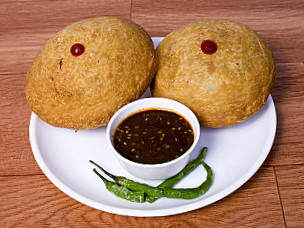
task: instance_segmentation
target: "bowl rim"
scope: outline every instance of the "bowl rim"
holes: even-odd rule
[[[159,97],[149,97],[147,98],[143,98],[129,103],[124,106],[117,111],[111,118],[107,126],[106,133],[106,140],[112,151],[117,158],[130,165],[143,168],[157,168],[169,166],[173,164],[177,163],[182,160],[193,152],[198,143],[200,136],[200,124],[197,117],[190,108],[179,102],[172,99]],[[152,109],[150,108],[155,108],[168,111],[175,112],[182,116],[182,117],[186,119],[191,126],[194,132],[194,140],[191,146],[187,151],[177,158],[163,163],[151,164],[140,163],[132,161],[126,158],[119,153],[114,147],[112,141],[112,134],[117,126],[126,118],[131,115],[136,113],[148,109]],[[118,117],[124,112],[128,109],[137,104],[143,104],[141,103],[147,104],[147,102],[157,102],[160,101],[164,101],[172,105],[172,109],[167,107],[163,107],[161,104],[157,105],[151,105],[140,107],[133,111],[124,115],[122,119],[114,126],[113,125],[117,117]],[[183,112],[187,112],[191,117],[192,121],[189,120],[184,114],[179,111],[174,110],[174,105],[180,106],[183,110]],[[110,130],[113,129],[113,131]]]

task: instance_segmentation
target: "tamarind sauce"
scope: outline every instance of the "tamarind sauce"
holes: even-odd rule
[[[182,116],[177,113],[165,110],[153,109],[149,109],[132,114],[124,119],[116,128],[113,135],[113,144],[115,149],[124,157],[132,161],[145,164],[158,164],[170,161],[184,154],[191,146],[194,140],[194,132],[189,122]]]

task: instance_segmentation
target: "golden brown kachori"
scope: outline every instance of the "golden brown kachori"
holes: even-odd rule
[[[38,54],[28,72],[26,80],[26,98],[29,106],[42,120],[54,126],[79,130],[95,128],[107,124],[112,115],[122,106],[140,97],[148,87],[156,72],[156,65],[155,52],[151,38],[143,28],[129,20],[112,17],[99,17],[84,20],[74,23],[66,27],[50,39]]]
[[[230,126],[242,122],[258,111],[266,102],[274,82],[276,70],[272,52],[268,45],[261,39],[257,33],[245,25],[225,20],[205,20],[192,23],[176,30],[167,35],[159,45],[156,52],[157,56],[158,71],[152,83],[151,88],[153,96],[170,98],[178,101],[184,104],[193,110],[203,126],[218,128],[216,127]],[[204,54],[203,44],[204,41],[215,44]]]

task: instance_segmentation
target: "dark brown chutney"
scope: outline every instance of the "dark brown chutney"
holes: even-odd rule
[[[135,162],[147,164],[158,164],[170,161],[184,154],[191,146],[194,140],[194,135],[192,127],[184,117],[174,112],[156,109],[149,109],[135,113],[129,116],[122,121],[115,130],[113,136],[113,143],[116,150],[124,157]]]

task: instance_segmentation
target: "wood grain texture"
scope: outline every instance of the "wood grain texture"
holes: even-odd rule
[[[202,1],[198,0],[190,1],[166,1],[132,0],[132,20],[140,24],[149,31],[152,36],[164,36],[173,30],[194,21],[208,19],[227,19],[232,20],[246,24],[256,31],[270,46],[275,54],[275,58],[277,62],[303,61],[304,40],[302,38],[304,34],[304,2],[301,0],[295,0],[291,1],[285,0],[281,1],[263,0],[241,1],[243,0],[229,1],[218,0],[212,1]]]
[[[271,153],[272,160],[271,165],[304,164],[303,156],[304,150],[304,145],[303,141],[304,137],[304,123],[303,119],[304,107],[303,103],[304,97],[304,63],[277,63],[277,75],[272,92],[273,99],[274,99],[277,116],[277,130],[274,144]]]
[[[44,175],[16,176],[12,176],[0,177],[0,207],[2,211],[0,214],[1,227],[71,227],[77,225],[77,227],[184,227],[200,227],[204,226],[215,227],[239,227],[243,226],[250,227],[284,227],[283,217],[279,198],[277,194],[276,181],[273,168],[269,167],[261,170],[245,185],[230,196],[210,206],[187,213],[174,216],[151,218],[140,218],[115,215],[96,210],[79,203],[64,194],[48,181]]]
[[[50,37],[63,28],[71,23],[84,19],[92,17],[105,16],[115,16],[130,19],[130,13],[131,0],[106,0],[100,1],[96,0],[80,1],[66,0],[62,1],[58,0],[52,1],[45,0],[41,1],[37,0],[33,1],[12,1],[6,0],[0,2],[0,50],[1,48],[0,65],[1,73],[9,74],[14,73],[26,73],[35,56]]]
[[[281,166],[275,167],[275,171],[277,178],[278,182],[278,186],[283,207],[285,219],[286,221],[287,227],[303,227],[304,221],[304,165],[293,165],[291,166]]]
[[[30,147],[28,134],[29,128],[28,128],[31,112],[26,103],[24,87],[25,85],[25,74],[20,74],[18,75],[0,75],[0,84],[2,85],[0,88],[0,131],[0,175],[25,175],[42,173],[36,164]]]
[[[95,0],[82,1],[78,0],[33,0],[1,0],[0,5],[0,227],[204,227],[303,227],[304,209],[304,178],[304,124],[304,91],[304,2],[300,0],[289,0],[277,1],[273,0],[231,1],[217,0],[213,1],[185,0],[162,1],[134,0],[105,0],[101,1]],[[33,156],[28,139],[28,129],[31,112],[27,106],[24,91],[26,73],[35,56],[48,39],[66,25],[85,18],[108,15],[130,18],[142,26],[153,36],[164,36],[173,30],[190,22],[203,19],[229,19],[245,23],[257,31],[273,50],[277,64],[277,76],[272,93],[276,108],[278,119],[277,132],[273,147],[262,168],[241,188],[229,196],[209,206],[190,212],[172,216],[151,218],[144,218],[115,215],[94,209],[77,202],[56,188],[42,173]]]

